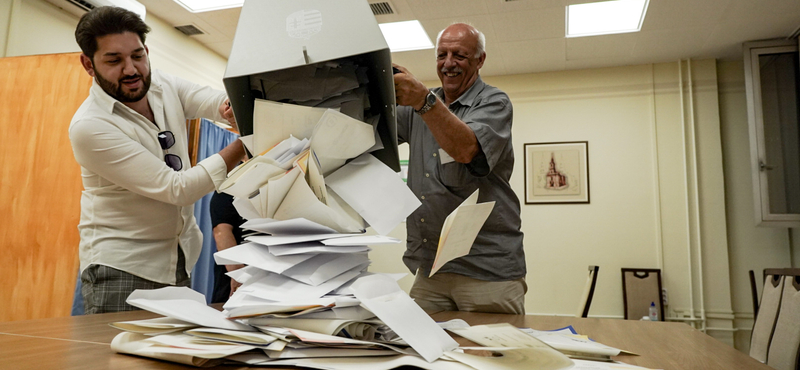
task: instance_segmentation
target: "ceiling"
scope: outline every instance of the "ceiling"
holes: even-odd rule
[[[789,37],[800,27],[800,0],[651,0],[641,32],[565,39],[565,5],[593,1],[585,0],[367,0],[371,3],[388,2],[395,13],[375,16],[379,23],[419,19],[433,41],[439,31],[453,22],[467,22],[480,29],[486,36],[487,61],[481,71],[481,75],[488,76],[667,62],[689,58],[696,59],[715,58],[728,60],[741,58],[741,44],[746,41]],[[137,0],[146,6],[148,16],[155,16],[174,26],[193,25],[206,33],[192,37],[226,58],[230,51],[241,8],[230,9],[201,13],[191,13],[172,1],[158,0]],[[433,50],[392,53],[394,62],[407,67],[421,80],[436,80]]]

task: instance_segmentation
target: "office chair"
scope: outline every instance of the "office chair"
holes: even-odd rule
[[[599,266],[590,265],[588,268],[588,275],[585,287],[581,299],[576,317],[587,317],[593,297],[595,289],[597,279],[597,275],[599,270]]]
[[[662,296],[662,289],[660,269],[622,268],[623,297],[624,309],[624,319],[639,320],[643,317],[649,316],[649,306],[654,302],[658,310],[658,321],[665,321],[664,310]]]

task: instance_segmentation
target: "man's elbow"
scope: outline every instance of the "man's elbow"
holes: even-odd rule
[[[474,158],[478,154],[479,148],[476,144],[464,150],[460,151],[457,155],[453,156],[454,160],[459,163],[466,164],[471,163]]]

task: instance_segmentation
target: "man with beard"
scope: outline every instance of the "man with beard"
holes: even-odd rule
[[[437,72],[443,87],[430,90],[403,67],[395,66],[399,71],[394,78],[398,106],[397,117],[398,140],[410,144],[408,184],[423,204],[407,218],[407,249],[402,260],[416,276],[410,294],[422,308],[429,310],[453,310],[524,314],[524,296],[528,288],[524,279],[526,272],[519,202],[509,183],[514,161],[511,133],[513,111],[511,103],[506,93],[483,82],[478,73],[486,58],[484,35],[469,24],[456,23],[446,28],[438,35],[436,48]],[[435,257],[440,234],[445,218],[475,190],[479,190],[479,202],[494,201],[495,206],[467,255],[447,263],[432,277],[428,277]]]
[[[81,167],[84,190],[81,197],[81,217],[79,225],[82,292],[86,314],[132,310],[125,300],[134,289],[152,289],[170,285],[189,286],[189,273],[198,259],[202,245],[202,236],[193,215],[193,203],[218,187],[229,172],[246,154],[239,140],[191,168],[185,120],[202,117],[236,123],[225,93],[196,85],[158,71],[151,71],[145,37],[150,30],[137,14],[117,7],[100,7],[89,12],[80,19],[74,35],[82,51],[80,60],[87,73],[94,78],[89,96],[74,115],[68,131],[74,154]]]

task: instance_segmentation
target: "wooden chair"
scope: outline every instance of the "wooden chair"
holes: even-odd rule
[[[769,349],[775,326],[781,302],[784,281],[782,275],[782,269],[764,269],[764,286],[762,290],[761,300],[758,309],[758,315],[756,315],[753,328],[751,333],[750,350],[749,352],[750,356],[763,363],[767,363]]]
[[[800,348],[800,269],[780,269],[783,276],[783,286],[778,313],[769,347],[766,364],[777,370],[794,370],[799,368]]]
[[[621,268],[622,275],[624,312],[625,319],[640,320],[642,317],[649,316],[649,306],[654,302],[658,310],[658,321],[665,321],[664,310],[662,296],[662,289],[660,269]]]
[[[597,279],[597,275],[599,271],[599,266],[590,265],[588,268],[588,275],[584,291],[581,297],[581,299],[576,317],[587,317],[593,297],[595,289]]]

